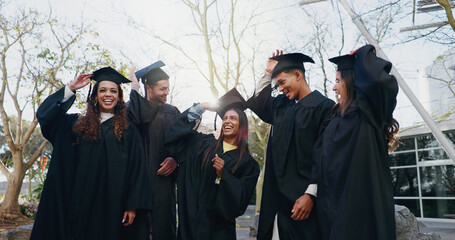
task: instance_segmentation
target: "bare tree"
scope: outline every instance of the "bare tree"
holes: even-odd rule
[[[7,168],[3,158],[0,162],[0,170],[7,177],[8,185],[4,200],[0,207],[0,218],[21,220],[22,216],[18,202],[21,186],[26,172],[41,155],[48,142],[43,140],[34,151],[30,152],[27,147],[38,124],[35,114],[38,106],[48,94],[63,86],[60,76],[71,79],[80,73],[92,71],[96,66],[112,64],[109,53],[95,44],[84,42],[84,38],[97,34],[91,31],[82,24],[78,26],[67,26],[57,21],[51,14],[43,15],[33,10],[22,9],[20,13],[13,16],[7,16],[4,12],[0,12],[0,67],[1,71],[0,106],[0,113],[6,147],[11,152],[12,168]],[[24,125],[24,114],[33,115],[33,118],[29,124]],[[16,120],[12,122],[8,112],[13,111]],[[6,108],[12,105],[13,109]]]
[[[209,86],[211,93],[216,97],[234,87],[235,87],[246,96],[257,76],[263,74],[263,67],[257,72],[255,68],[256,58],[263,42],[255,42],[250,39],[258,39],[256,31],[264,21],[259,20],[261,16],[267,12],[265,7],[268,2],[260,1],[247,1],[231,0],[227,1],[207,0],[180,0],[191,13],[195,32],[181,37],[187,43],[192,40],[200,51],[205,53],[202,57],[190,53],[191,48],[185,48],[174,41],[163,37],[158,33],[151,32],[138,24],[136,26],[154,38],[176,50],[191,63]],[[260,166],[263,166],[265,157],[269,125],[261,121],[250,112],[249,117],[249,129],[250,133],[249,142],[250,151]],[[249,9],[245,10],[242,4],[249,4]],[[259,59],[261,64],[265,65],[266,59]],[[259,196],[263,188],[256,188]]]

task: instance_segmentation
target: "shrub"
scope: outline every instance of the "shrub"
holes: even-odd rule
[[[34,200],[29,200],[31,201],[26,200],[20,205],[22,214],[33,220],[36,218],[36,214],[38,207],[39,202],[38,202]]]

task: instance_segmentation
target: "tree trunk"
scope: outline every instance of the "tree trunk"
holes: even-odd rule
[[[15,167],[13,171],[8,179],[8,185],[6,191],[5,197],[0,207],[0,218],[14,220],[23,218],[20,208],[18,200],[23,180],[25,176],[25,169],[23,169],[23,166],[19,166],[15,165]]]

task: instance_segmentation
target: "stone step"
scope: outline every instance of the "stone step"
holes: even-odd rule
[[[29,225],[23,225],[19,226],[15,229],[12,229],[5,232],[1,233],[0,238],[0,240],[20,240],[29,239],[33,225],[31,224]]]

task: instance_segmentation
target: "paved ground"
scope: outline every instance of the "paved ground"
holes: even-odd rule
[[[419,228],[420,232],[425,233],[430,233],[430,232],[439,234],[442,240],[455,240],[455,223],[448,223],[426,222],[419,222]],[[249,206],[246,211],[245,214],[238,218],[237,219],[237,240],[248,240],[257,239],[249,237],[250,231],[249,226],[253,226],[254,222],[254,206]]]
[[[236,222],[237,224],[237,230],[236,228],[237,234],[237,239],[240,240],[246,240],[257,239],[254,237],[255,238],[251,238],[249,237],[250,231],[250,226],[254,226],[255,206],[253,205],[249,205],[243,216],[238,217]]]
[[[420,232],[425,233],[429,233],[431,232],[439,234],[441,238],[441,240],[455,240],[455,223],[439,223],[423,222],[419,222],[419,228]]]
[[[439,234],[442,240],[455,240],[455,223],[446,223],[424,222],[419,222],[419,226],[420,232],[425,233],[429,233],[431,232]],[[237,240],[250,240],[257,239],[249,237],[250,231],[250,226],[254,226],[254,216],[255,216],[254,212],[255,206],[252,205],[248,207],[244,215],[240,216],[237,220]],[[0,240],[2,240],[2,236],[2,231],[0,231]],[[11,239],[9,238],[3,238],[6,239]],[[7,228],[3,230],[8,230]],[[22,239],[21,237],[17,239]]]

